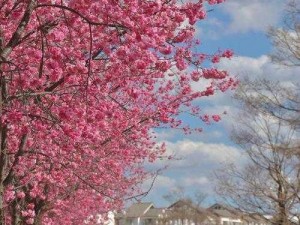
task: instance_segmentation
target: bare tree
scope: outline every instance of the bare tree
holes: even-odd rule
[[[186,192],[185,188],[183,186],[177,185],[179,186],[175,186],[175,188],[170,191],[170,192],[163,196],[163,198],[171,204],[173,204],[178,201],[183,200],[189,202],[198,207],[200,207],[204,202],[207,198],[208,196],[207,194],[200,191],[195,191],[192,196],[189,196]]]
[[[269,35],[275,48],[274,52],[271,56],[272,60],[277,63],[289,66],[300,66],[300,2],[297,0],[291,0],[287,5],[284,20],[284,27],[279,29],[275,28],[270,29]]]
[[[169,193],[163,196],[163,197],[172,204],[167,208],[166,212],[165,217],[161,219],[161,224],[177,224],[175,223],[184,224],[192,224],[199,225],[206,224],[213,215],[206,210],[206,209],[201,207],[201,206],[207,197],[207,194],[200,192],[195,192],[192,198],[187,195],[185,190],[182,186],[178,186]]]
[[[242,209],[263,214],[268,214],[273,216],[272,223],[278,225],[286,225],[296,221],[300,224],[300,102],[300,93],[299,84],[290,85],[289,87],[283,85],[279,82],[274,82],[262,79],[252,80],[246,79],[242,81],[236,95],[236,99],[240,104],[241,112],[237,120],[232,136],[233,140],[244,150],[247,162],[239,166],[233,164],[228,165],[216,172],[217,193],[229,202]],[[271,57],[272,61],[277,64],[296,67],[300,65],[300,1],[292,0],[287,5],[284,20],[284,25],[281,29],[273,28],[269,31],[269,36],[274,46],[274,51]]]
[[[300,104],[298,90],[293,91],[282,86],[277,82],[272,82],[264,80],[259,80],[253,81],[245,80],[240,86],[236,94],[236,98],[240,103],[242,110],[232,135],[233,140],[243,149],[248,160],[246,165],[239,167],[235,165],[228,165],[215,173],[217,184],[217,193],[240,208],[251,212],[255,212],[273,215],[272,223],[280,225],[284,225],[289,224],[292,219],[299,216],[300,204],[300,184],[299,180],[300,176],[299,139]]]

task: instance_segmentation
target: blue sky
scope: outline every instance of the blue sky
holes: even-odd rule
[[[202,43],[201,51],[213,53],[219,49],[233,49],[235,53],[235,57],[230,60],[222,60],[216,67],[227,70],[234,76],[241,78],[248,76],[254,78],[263,76],[272,80],[279,80],[287,84],[291,84],[300,81],[296,74],[300,74],[300,68],[285,68],[271,63],[267,55],[271,53],[272,46],[266,34],[269,26],[280,27],[284,6],[285,0],[227,0],[226,2],[213,8],[214,10],[208,13],[208,17],[205,21],[197,23],[197,34]],[[245,159],[241,150],[235,144],[230,141],[229,135],[232,128],[237,117],[238,110],[231,97],[232,92],[225,95],[221,94],[208,99],[197,102],[204,112],[216,114],[217,113],[227,112],[219,123],[207,126],[203,125],[204,131],[202,134],[194,134],[187,136],[176,130],[160,130],[156,131],[160,142],[165,142],[169,153],[175,152],[180,159],[172,162],[160,161],[151,167],[157,168],[163,166],[167,163],[169,166],[156,180],[154,186],[147,197],[142,201],[151,201],[157,206],[166,206],[170,204],[161,197],[181,185],[186,190],[186,194],[192,196],[194,192],[202,192],[208,194],[207,205],[218,200],[213,192],[214,186],[211,178],[214,170],[220,167],[223,163],[234,162],[242,163]],[[151,180],[145,182],[144,186],[145,191],[151,182]],[[191,123],[197,122],[189,120]]]

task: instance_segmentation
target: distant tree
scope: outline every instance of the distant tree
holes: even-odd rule
[[[277,63],[289,66],[300,66],[300,2],[297,0],[292,0],[287,4],[286,11],[284,19],[284,28],[272,28],[269,32],[269,36],[275,48],[275,50],[271,57],[274,62]]]
[[[168,207],[164,216],[160,221],[166,224],[175,224],[178,222],[181,224],[194,224],[198,225],[203,224],[208,221],[208,216],[209,214],[206,209],[202,208],[201,206],[207,197],[207,194],[200,192],[195,192],[193,196],[187,195],[186,190],[182,186],[178,186],[168,193],[162,197],[172,204]]]
[[[242,165],[234,164],[228,165],[215,172],[217,187],[216,189],[217,193],[230,203],[243,209],[254,212],[273,215],[272,223],[278,225],[285,225],[296,221],[295,218],[300,218],[300,91],[299,84],[292,84],[288,86],[275,81],[269,81],[261,78],[254,80],[246,79],[241,81],[235,97],[240,104],[241,113],[236,121],[235,127],[232,136],[233,140],[244,150],[246,163]],[[289,1],[284,19],[284,28],[271,28],[269,35],[274,46],[274,51],[271,57],[272,61],[278,64],[295,67],[300,66],[300,6],[299,1]]]
[[[162,197],[171,204],[181,200],[185,200],[189,202],[193,203],[193,205],[201,206],[207,198],[208,196],[207,194],[200,191],[196,191],[191,195],[187,194],[187,192],[183,186],[177,185],[166,194]]]
[[[226,166],[215,172],[217,186],[216,191],[222,197],[240,208],[252,212],[273,215],[272,223],[282,225],[289,224],[292,218],[296,216],[299,217],[300,203],[300,160],[299,153],[300,149],[299,134],[299,120],[300,108],[299,93],[284,87],[277,82],[273,82],[261,80],[242,82],[236,94],[236,98],[240,103],[241,112],[235,126],[232,136],[234,141],[243,149],[247,160],[245,165],[239,166],[232,164]]]

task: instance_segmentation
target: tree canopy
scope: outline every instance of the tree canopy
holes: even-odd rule
[[[237,82],[224,71],[203,67],[203,61],[218,62],[221,57],[231,58],[232,54],[231,50],[219,51],[212,55],[196,52],[194,47],[200,43],[194,38],[196,22],[205,18],[206,14],[204,7],[205,1],[189,2],[166,1],[106,0],[100,1],[82,0],[0,0],[0,134],[1,139],[0,164],[0,224],[81,224],[88,216],[98,212],[105,212],[122,204],[123,200],[136,194],[136,185],[146,176],[142,166],[145,161],[152,162],[164,153],[164,146],[156,146],[150,129],[162,125],[188,130],[177,117],[183,109],[205,120],[218,118],[201,115],[199,109],[192,104],[194,99],[211,96],[217,91],[224,91],[235,86]],[[201,82],[209,79],[209,85],[204,85],[202,90],[195,90],[190,86],[194,82]],[[209,5],[220,3],[224,0],[208,0]]]

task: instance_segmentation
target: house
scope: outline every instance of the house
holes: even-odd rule
[[[243,225],[243,222],[241,212],[232,208],[219,204],[214,204],[208,208],[208,211],[212,213],[218,217],[219,219],[218,223],[221,225]]]
[[[132,205],[125,211],[115,214],[114,220],[116,225],[268,225],[270,224],[266,218],[259,214],[247,213],[240,210],[219,204],[215,204],[206,209],[192,203],[192,201],[186,200],[180,200],[165,208],[155,208],[153,204],[149,202],[143,203],[136,203]]]
[[[160,219],[162,219],[164,214],[165,214],[165,209],[161,208],[155,208],[153,204],[151,203],[136,203],[132,205],[125,211],[120,213],[116,214],[114,220],[115,218],[115,224],[118,225],[147,225],[158,224]]]
[[[180,200],[166,208],[155,208],[152,203],[136,203],[131,206],[125,211],[121,213],[117,213],[114,219],[115,219],[115,225],[177,225],[215,225],[216,217],[212,214],[206,211],[206,209],[193,205],[191,201],[184,200]]]
[[[213,214],[206,210],[206,209],[199,206],[193,204],[192,201],[186,200],[179,200],[167,208],[166,215],[165,217],[168,218],[168,224],[171,225],[216,225],[218,218]]]
[[[244,212],[238,209],[237,209],[227,206],[219,204],[215,204],[208,208],[209,211],[213,213],[219,217],[219,224],[224,225],[266,225],[270,224],[268,220],[263,216],[256,213],[252,213]]]

